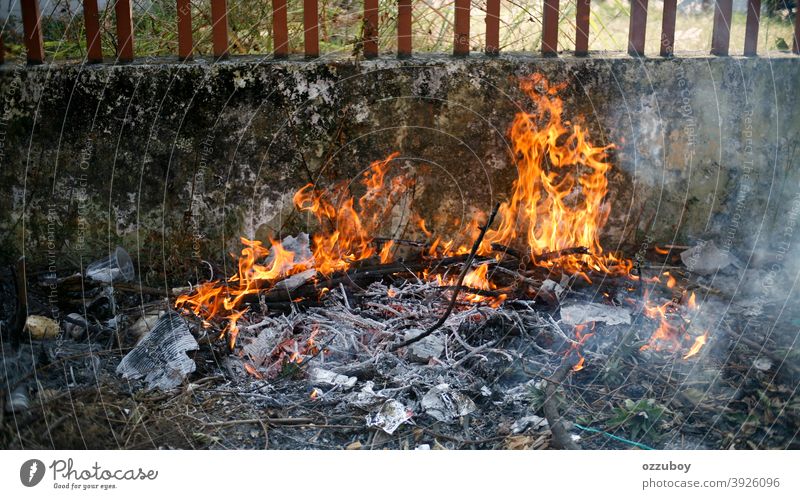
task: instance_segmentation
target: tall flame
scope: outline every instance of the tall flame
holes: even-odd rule
[[[536,105],[535,111],[517,113],[509,131],[518,172],[511,199],[499,207],[499,228],[488,231],[481,248],[484,253],[490,252],[492,243],[509,244],[520,236],[525,240],[533,257],[546,252],[576,247],[587,247],[590,254],[564,256],[556,263],[567,271],[580,271],[588,268],[609,273],[627,274],[632,267],[631,262],[619,259],[612,255],[605,255],[599,240],[599,234],[609,215],[610,205],[604,201],[608,185],[607,174],[612,166],[607,161],[607,152],[614,144],[597,147],[591,143],[584,128],[563,119],[563,101],[557,95],[567,84],[552,85],[543,75],[537,73],[521,80],[520,87]],[[543,262],[549,266],[555,262]]]

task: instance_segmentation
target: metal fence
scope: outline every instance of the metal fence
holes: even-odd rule
[[[20,0],[26,58],[29,64],[39,64],[45,62],[45,47],[42,31],[42,18],[38,0]],[[131,62],[135,57],[134,13],[131,0],[116,0],[113,4],[116,31],[115,58],[116,62]],[[729,56],[733,0],[715,0],[710,53],[717,56]],[[82,12],[86,39],[86,62],[91,63],[103,62],[103,56],[98,0],[83,0]],[[557,56],[565,47],[559,47],[559,0],[542,0],[541,26],[542,30],[540,51],[543,56]],[[213,55],[217,59],[229,56],[228,0],[209,0]],[[648,8],[648,0],[631,0],[627,51],[632,56],[644,56]],[[361,44],[364,58],[373,58],[379,55],[379,0],[364,0],[361,21],[363,25]],[[453,56],[470,55],[470,28],[472,0],[454,0]],[[319,0],[303,0],[303,52],[307,58],[320,57]],[[396,56],[409,58],[413,50],[412,0],[396,0]],[[287,57],[291,51],[287,21],[287,0],[272,0],[272,55],[277,58]],[[191,59],[193,54],[192,7],[190,0],[176,0],[177,56],[182,60]],[[500,53],[501,0],[485,0],[485,41],[484,52],[490,56]],[[574,55],[585,56],[589,54],[590,0],[576,0],[575,16]],[[746,0],[747,8],[743,56],[756,56],[758,52],[757,42],[761,20],[761,0]],[[674,54],[677,0],[664,0],[659,55],[668,57]],[[792,52],[800,54],[800,15],[796,15],[793,30]],[[0,34],[0,64],[4,55],[2,34]]]

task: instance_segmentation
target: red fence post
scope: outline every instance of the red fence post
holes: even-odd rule
[[[379,20],[378,0],[364,0],[364,56],[367,58],[373,58],[378,56],[378,24]]]
[[[590,0],[576,0],[576,27],[575,50],[575,56],[588,56],[588,45],[590,18]]]
[[[304,10],[303,14],[304,20],[304,44],[305,56],[308,58],[314,58],[319,56],[318,14],[318,0],[304,0]]]
[[[631,7],[628,44],[628,53],[632,56],[644,56],[645,48],[646,23],[647,17],[647,0],[631,0]]]
[[[673,55],[674,51],[674,44],[676,17],[676,8],[677,0],[665,0],[662,22],[662,31],[660,43],[660,55],[663,57],[669,57]]]
[[[559,6],[559,0],[544,0],[542,20],[543,24],[542,45],[541,50],[543,56],[557,56],[557,50],[558,28]]]
[[[800,9],[798,9],[796,16],[794,30],[793,53],[800,55]]]
[[[190,60],[192,57],[193,48],[192,25],[191,5],[190,0],[177,0],[177,17],[178,39],[178,57],[180,61]]]
[[[485,20],[486,28],[486,40],[485,53],[489,55],[496,55],[500,52],[499,41],[499,26],[500,0],[487,0],[486,7],[486,16]]]
[[[84,18],[87,43],[87,62],[92,63],[99,63],[103,60],[99,23],[99,13],[97,0],[83,0]]]
[[[459,56],[468,55],[470,48],[469,44],[470,30],[470,16],[471,0],[455,0],[455,4],[454,39],[453,54]]]
[[[212,36],[213,54],[215,58],[226,58],[228,55],[228,31],[227,4],[227,0],[211,0]]]
[[[288,42],[287,5],[286,0],[273,0],[273,49],[274,57],[279,58],[288,57]]]
[[[757,56],[757,41],[758,37],[760,20],[761,0],[748,0],[747,9],[746,26],[744,48],[744,56]]]
[[[44,60],[43,40],[40,22],[41,22],[41,17],[38,0],[21,0],[21,11],[23,20],[24,38],[27,51],[27,60],[28,64],[41,64]]]
[[[398,41],[397,39],[398,50],[397,55],[401,58],[410,57],[412,54],[412,15],[411,0],[398,0],[398,26],[397,31]]]
[[[714,14],[711,54],[718,56],[727,56],[729,53],[730,29],[732,14],[732,0],[716,0]]]
[[[117,28],[117,60],[120,62],[131,62],[134,57],[134,36],[132,18],[132,9],[130,0],[116,0],[115,4],[115,8]]]

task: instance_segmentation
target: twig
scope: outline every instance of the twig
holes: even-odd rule
[[[558,405],[556,397],[556,391],[558,386],[565,380],[573,365],[571,361],[572,355],[567,355],[563,360],[561,364],[549,379],[545,387],[545,399],[543,405],[543,410],[549,425],[553,439],[553,446],[560,449],[569,450],[579,450],[580,446],[574,442],[570,434],[567,430],[558,411]]]
[[[23,329],[25,324],[28,312],[27,290],[25,258],[23,255],[17,262],[14,270],[15,284],[17,296],[17,305],[14,324],[11,328],[11,333],[12,344],[18,345],[22,338]]]
[[[576,254],[589,254],[589,250],[587,247],[579,246],[580,247],[567,248],[559,250],[543,253],[534,257],[535,261],[547,261],[557,259],[566,256]]]
[[[245,424],[258,424],[265,423],[269,425],[295,425],[316,424],[315,420],[308,418],[255,418],[251,419],[245,419],[209,422],[204,423],[205,426],[227,426]]]
[[[479,247],[488,229],[492,224],[500,205],[496,204],[489,217],[486,224],[482,227],[479,235],[475,241],[458,279],[455,290],[446,311],[434,325],[430,327],[424,332],[417,336],[401,342],[390,347],[390,351],[395,351],[414,343],[428,336],[441,327],[453,311],[463,284],[464,279],[469,270]]]

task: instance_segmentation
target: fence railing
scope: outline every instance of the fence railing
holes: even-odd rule
[[[45,59],[39,0],[21,0],[21,11],[27,60],[29,64],[42,64]],[[135,60],[132,0],[115,0],[114,4],[117,40],[115,59],[119,62],[129,62]],[[715,0],[710,53],[717,56],[729,56],[733,0]],[[103,62],[98,5],[97,0],[82,0],[86,39],[86,62],[91,63]],[[628,54],[637,57],[645,55],[646,26],[648,11],[648,0],[631,0],[630,19],[628,35]],[[229,51],[228,14],[227,0],[209,0],[211,5],[212,43],[214,58],[227,58]],[[543,1],[541,51],[542,56],[558,56],[559,0],[540,0]],[[455,0],[453,56],[469,56],[470,50],[471,0]],[[364,58],[373,58],[379,55],[378,36],[379,21],[378,0],[364,0],[362,45]],[[320,54],[318,0],[303,0],[304,55],[308,58],[317,58]],[[180,60],[192,59],[193,52],[191,0],[176,0],[177,20],[178,56]],[[285,57],[290,53],[287,18],[287,0],[272,0],[273,27],[273,55],[278,58]],[[397,57],[409,57],[412,53],[412,0],[397,0]],[[589,54],[590,0],[576,0],[574,51],[575,56],[585,56]],[[485,54],[496,55],[500,52],[500,0],[486,0],[485,33]],[[659,55],[665,57],[674,55],[677,0],[664,0]],[[756,56],[761,12],[761,0],[747,0],[747,9],[743,56]],[[800,54],[800,14],[797,14],[793,28],[792,53]],[[3,36],[0,32],[0,65],[4,60]]]

